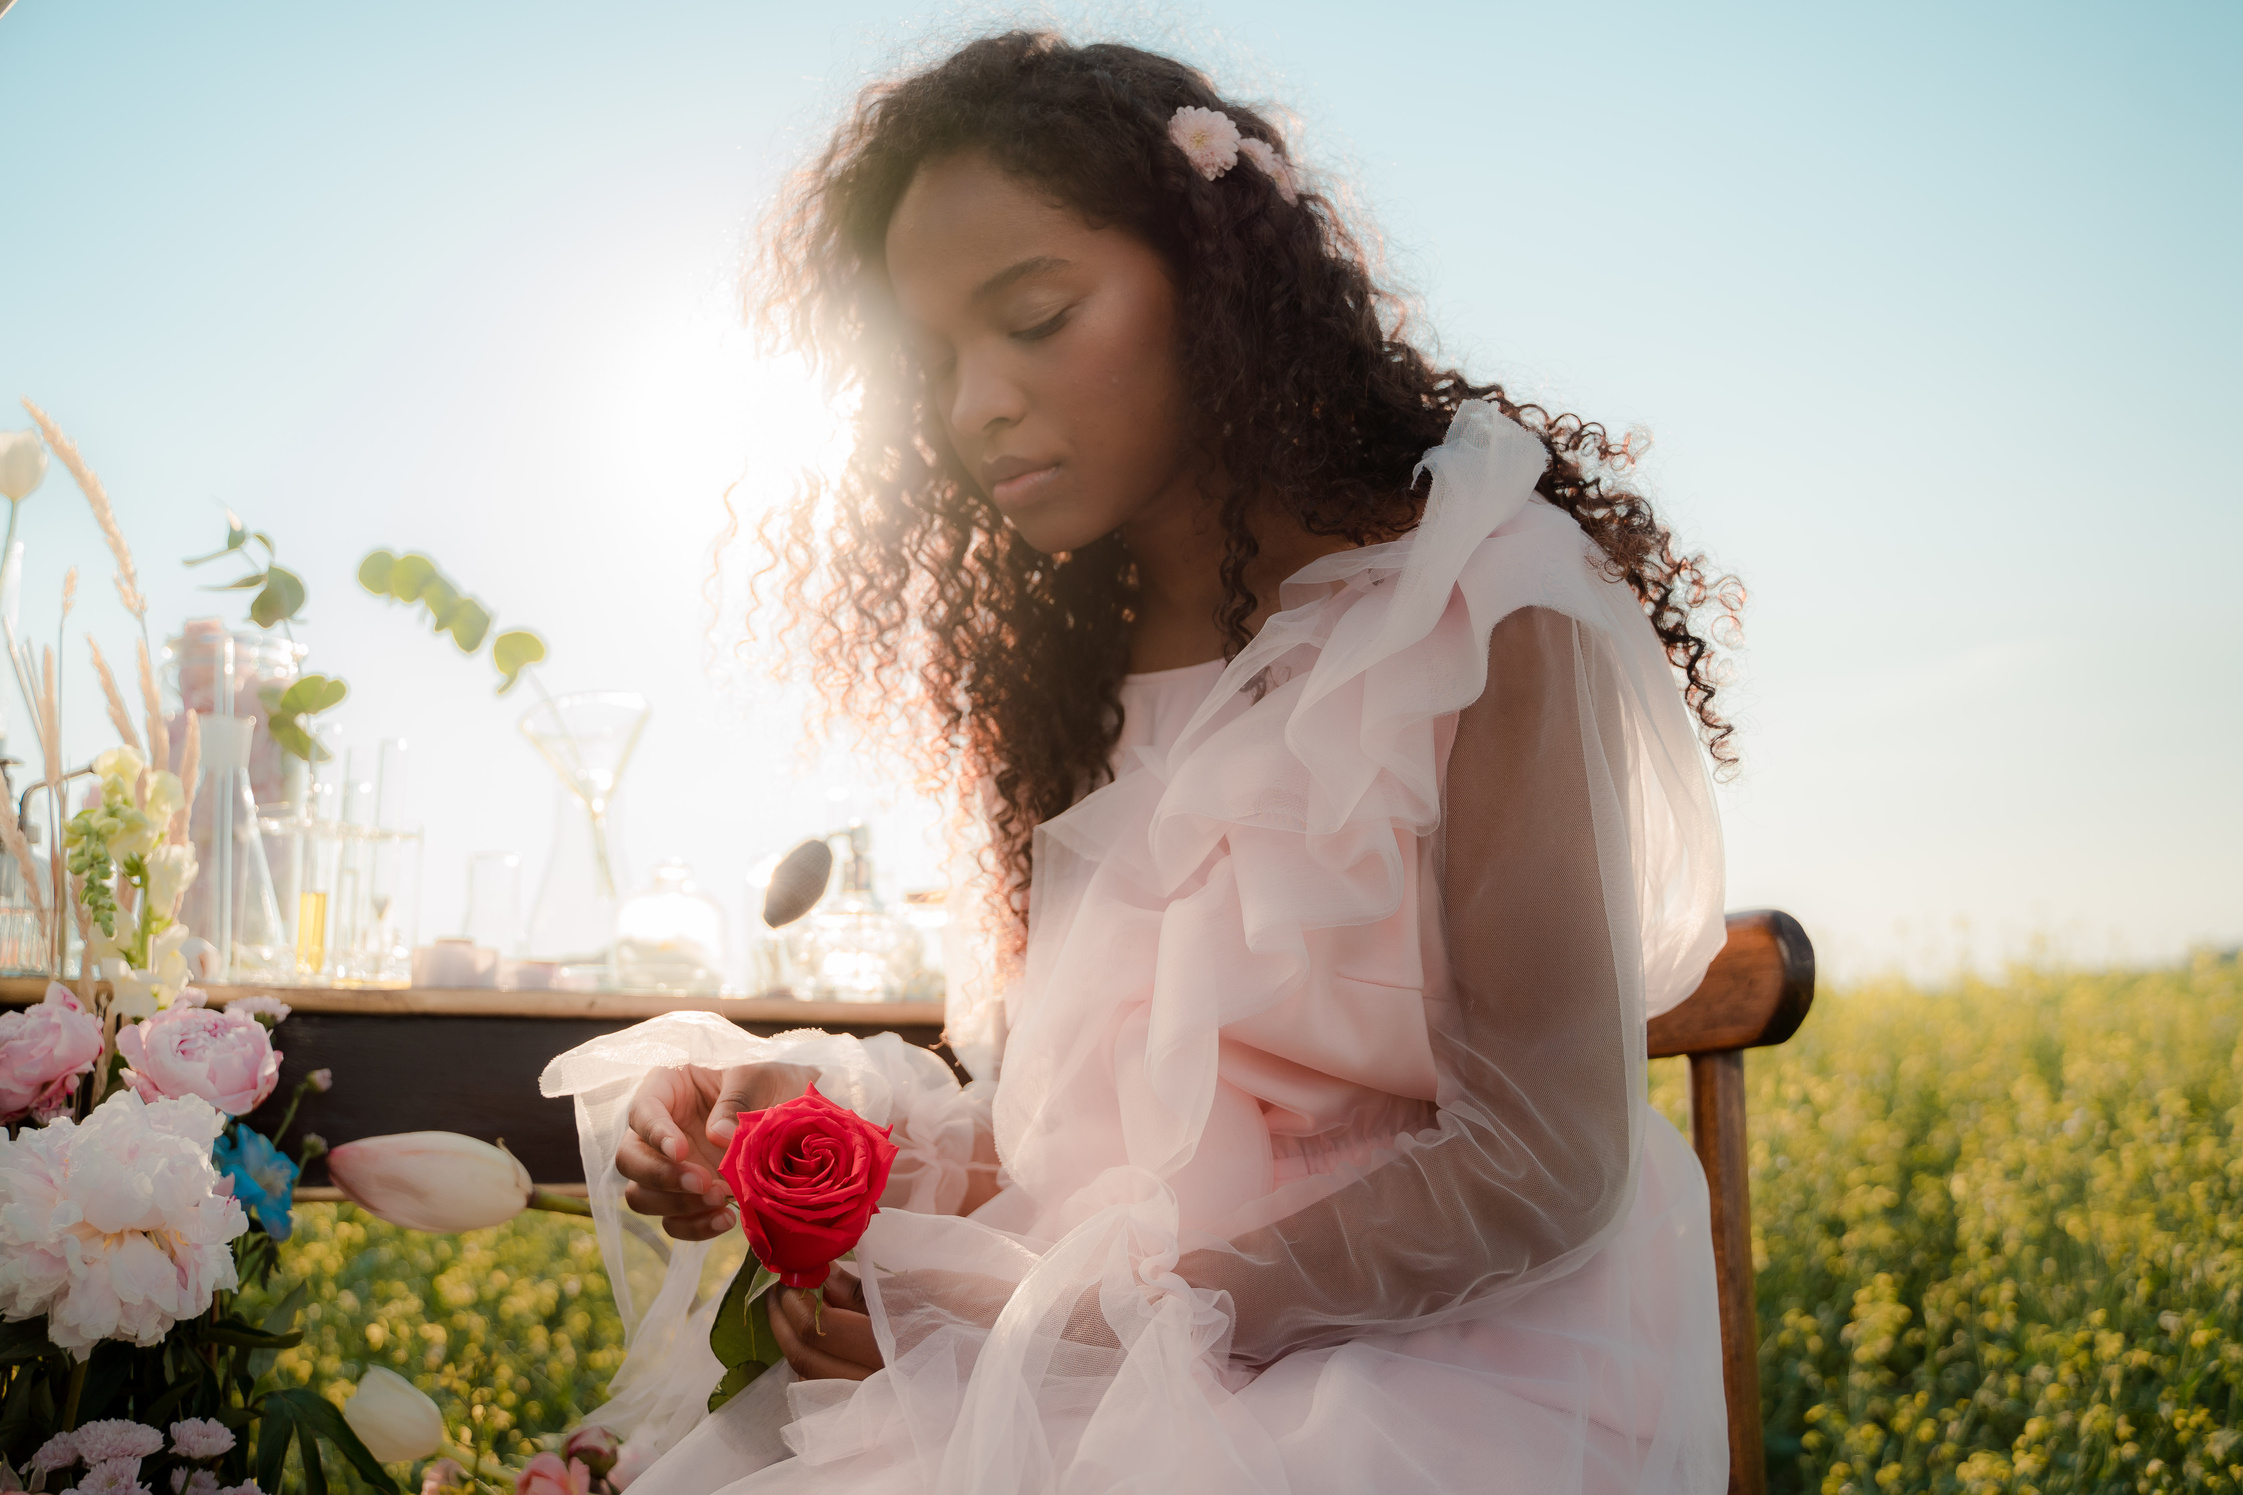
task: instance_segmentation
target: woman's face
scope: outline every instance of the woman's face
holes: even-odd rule
[[[929,395],[960,465],[1030,544],[1047,553],[1085,546],[1178,497],[1188,483],[1173,288],[1160,255],[1124,229],[1091,227],[1075,212],[1004,173],[980,153],[965,153],[922,164],[891,217],[885,246],[893,293],[927,376]]]

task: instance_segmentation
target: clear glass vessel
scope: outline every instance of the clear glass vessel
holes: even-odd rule
[[[860,822],[832,839],[845,842],[845,852],[836,862],[834,880],[826,895],[807,915],[781,932],[794,995],[803,999],[869,1003],[907,1000],[922,969],[922,939],[911,923],[885,908],[875,895],[869,829]]]
[[[612,981],[612,945],[621,889],[628,886],[617,828],[616,802],[621,778],[650,715],[645,697],[627,692],[591,692],[561,696],[534,706],[520,719],[520,727],[561,780],[552,845],[526,933],[528,959],[555,967],[556,984],[573,987]]]
[[[724,910],[719,902],[696,889],[689,865],[672,859],[656,866],[651,885],[622,902],[615,927],[615,977],[618,985],[628,991],[714,993],[722,986],[726,950]]]

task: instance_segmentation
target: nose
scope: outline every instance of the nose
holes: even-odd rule
[[[985,437],[1021,420],[1025,413],[1025,393],[1017,379],[1012,377],[999,357],[961,351],[958,357],[949,411],[951,427],[960,436]]]

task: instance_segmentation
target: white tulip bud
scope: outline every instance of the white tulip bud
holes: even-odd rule
[[[429,1131],[366,1138],[341,1145],[326,1156],[332,1182],[353,1201],[386,1222],[433,1233],[455,1233],[498,1225],[514,1218],[528,1206],[534,1184],[520,1162],[498,1147],[453,1132]]]
[[[12,502],[23,500],[41,485],[47,465],[47,456],[39,435],[32,430],[0,432],[0,494]]]
[[[445,1427],[438,1405],[408,1381],[390,1370],[373,1366],[365,1371],[358,1385],[341,1409],[343,1418],[379,1463],[390,1464],[424,1459],[444,1445]]]

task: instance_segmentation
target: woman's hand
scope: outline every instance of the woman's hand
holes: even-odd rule
[[[814,1309],[815,1290],[782,1288],[768,1296],[769,1321],[775,1339],[796,1375],[805,1380],[837,1378],[861,1382],[884,1365],[857,1279],[837,1265],[824,1286],[822,1315]]]
[[[742,1113],[751,1113],[800,1096],[818,1073],[802,1065],[756,1064],[719,1071],[694,1065],[650,1071],[630,1104],[626,1132],[616,1151],[616,1167],[627,1181],[624,1200],[635,1212],[660,1218],[666,1233],[684,1242],[710,1239],[729,1231],[736,1222],[729,1193],[717,1170]]]

